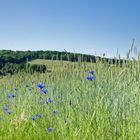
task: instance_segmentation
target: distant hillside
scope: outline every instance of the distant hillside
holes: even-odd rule
[[[36,72],[45,72],[46,68],[46,66],[42,64],[32,64],[26,63],[26,62],[37,59],[55,60],[59,61],[59,60],[75,62],[81,61],[82,62],[91,62],[96,63],[97,61],[106,62],[109,64],[113,64],[122,65],[123,61],[123,60],[112,59],[96,56],[84,54],[76,53],[65,52],[53,51],[20,51],[4,50],[0,50],[0,75],[4,75],[16,73],[20,71]]]
[[[62,60],[75,62],[76,61],[95,62],[94,63],[98,60],[103,60],[109,63],[113,63],[113,64],[117,62],[118,64],[119,62],[121,63],[124,61],[122,60],[118,60],[106,58],[102,58],[98,56],[89,55],[85,54],[73,53],[67,52],[51,51],[20,51],[4,50],[0,50],[0,68],[4,66],[7,62],[18,64],[22,64],[27,62],[28,61],[36,59],[40,59],[55,60]]]

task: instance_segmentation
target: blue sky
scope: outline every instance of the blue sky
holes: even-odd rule
[[[130,47],[132,42],[132,39],[135,38],[136,42],[135,41],[136,46],[140,46],[140,17],[139,13],[140,5],[140,0],[0,0],[0,49],[25,50],[54,50],[63,51],[64,49],[68,51],[75,52],[100,55],[106,52],[106,56],[110,57],[116,56],[117,48],[118,48],[120,54],[124,56]]]

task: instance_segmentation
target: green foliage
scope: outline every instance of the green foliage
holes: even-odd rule
[[[5,64],[3,68],[2,66],[1,72],[0,70],[1,75],[4,75],[17,73],[26,67],[22,64],[18,65],[19,64],[9,63],[9,62]]]
[[[4,75],[11,74],[11,75],[16,73],[24,71],[25,72],[33,74],[35,72],[43,73],[46,72],[46,66],[41,64],[19,64],[9,63],[10,62],[7,63],[2,67],[0,71],[0,75]]]
[[[11,76],[6,76],[0,79],[0,107],[1,105],[0,114],[1,119],[0,122],[0,139],[13,140],[31,140],[45,140],[96,140],[140,140],[140,93],[139,95],[140,87],[140,61],[134,61],[128,62],[120,67],[116,65],[108,65],[108,62],[104,61],[103,62],[99,61],[97,63],[77,62],[50,61],[52,72],[47,74],[45,73],[21,73]],[[48,90],[48,94],[44,94],[35,86],[39,83],[43,83]],[[93,81],[87,81],[86,79],[90,70],[94,70],[96,79]],[[12,112],[10,115],[7,115],[3,108],[7,105]],[[40,113],[42,114],[42,118],[39,118],[35,121],[32,120],[32,116],[35,116]],[[15,92],[16,94],[16,98],[7,98],[7,94]],[[54,102],[46,104],[46,102],[50,97]],[[47,129],[51,127],[55,129],[49,134]],[[19,88],[17,91],[13,91],[13,87]],[[58,110],[58,114],[54,114],[54,110]]]
[[[18,51],[4,50],[0,50],[0,66],[2,66],[6,63],[8,62],[13,63],[19,64],[24,63],[26,63],[27,59],[29,61],[35,59],[40,59],[57,60],[62,60],[75,62],[76,60],[76,62],[80,60],[81,61],[92,62],[96,62],[99,58],[99,60],[103,59],[101,57],[97,57],[92,55],[88,55],[76,53],[63,52],[53,51]],[[109,58],[105,58],[104,57],[105,61],[109,62],[110,60]],[[120,59],[121,63],[123,60]],[[115,60],[114,58],[113,63],[115,63],[114,60]]]
[[[33,74],[35,72],[45,73],[46,71],[46,66],[41,64],[40,65],[38,64],[29,64],[29,62],[26,66],[26,71]]]
[[[98,61],[106,62],[109,64],[115,64],[121,66],[124,62],[124,60],[118,59],[120,60],[114,59],[113,59],[97,57],[91,55],[87,55],[75,53],[71,53],[64,51],[66,52],[50,51],[18,51],[4,50],[0,50],[0,75],[6,75],[6,73],[14,74],[13,73],[26,69],[25,68],[25,63],[32,60],[37,59],[57,60],[62,60],[74,62],[94,62],[94,63]],[[36,66],[30,66],[30,69],[31,70],[26,70],[32,72],[30,73],[37,72],[43,72],[46,70],[45,66],[38,66],[34,65]],[[28,66],[26,67],[29,69]]]

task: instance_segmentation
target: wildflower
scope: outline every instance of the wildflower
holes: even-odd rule
[[[48,91],[47,89],[42,89],[41,91],[46,94]]]
[[[16,94],[11,94],[11,95],[14,99],[16,96]]]
[[[49,98],[47,102],[50,103],[52,103],[54,101]]]
[[[42,117],[42,114],[38,114],[37,117],[40,118]]]
[[[10,111],[5,112],[9,115],[13,112],[9,110]]]
[[[8,111],[8,108],[6,107],[4,107],[3,110]]]
[[[48,132],[52,132],[53,130],[53,128],[48,128],[48,130],[47,128]]]
[[[15,98],[16,96],[16,94],[8,94],[8,97],[11,98]]]
[[[93,75],[94,73],[94,71],[91,71],[88,73]]]
[[[45,85],[40,83],[36,85],[38,86],[37,87],[41,89],[45,87]]]
[[[34,120],[35,122],[36,118],[35,116],[34,116],[32,116],[32,120]]]
[[[87,80],[91,81],[95,79],[95,77],[93,76],[89,76],[88,75]]]

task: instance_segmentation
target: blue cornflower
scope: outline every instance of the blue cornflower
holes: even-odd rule
[[[35,122],[36,118],[35,116],[34,116],[32,116],[32,120],[34,120]]]
[[[8,97],[11,98],[15,98],[16,96],[16,94],[8,94]]]
[[[47,101],[49,103],[53,102],[54,101],[49,98]]]
[[[4,107],[3,110],[8,111],[8,108],[6,107]]]
[[[52,132],[53,130],[53,128],[48,128],[48,130],[47,128],[48,132]]]
[[[94,73],[94,71],[91,71],[88,73],[93,75]]]
[[[10,111],[5,112],[9,115],[13,112],[9,110]]]
[[[40,118],[42,117],[42,114],[38,114],[37,117]]]
[[[48,91],[47,89],[42,89],[41,91],[46,94]]]
[[[87,80],[91,81],[95,79],[95,77],[93,76],[89,76],[88,75]]]
[[[41,89],[45,87],[45,85],[40,83],[36,85],[38,86],[37,87]]]
[[[16,94],[11,94],[11,95],[14,99],[16,96]]]

